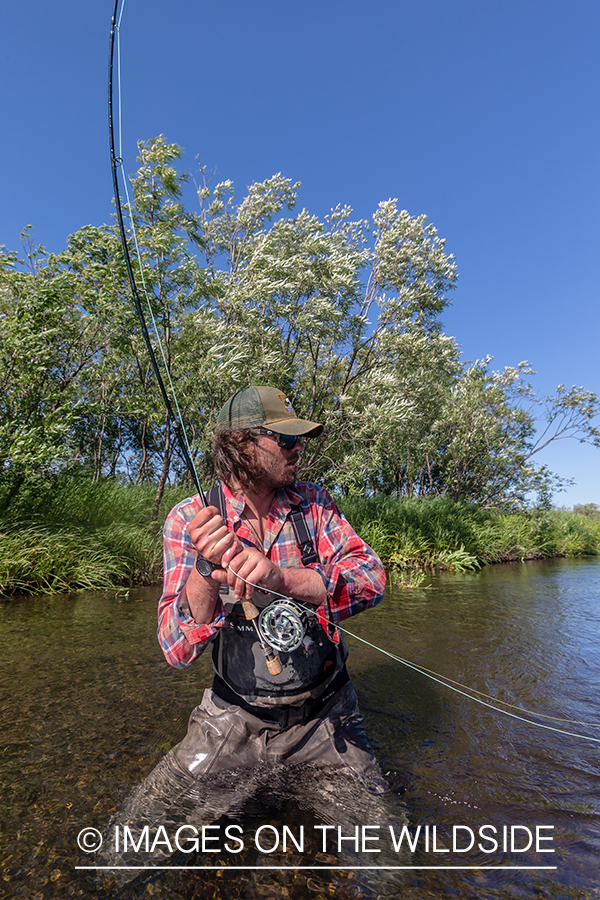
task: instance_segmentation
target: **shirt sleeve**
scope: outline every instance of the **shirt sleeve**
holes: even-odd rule
[[[386,585],[386,577],[383,565],[377,554],[361,539],[335,504],[326,490],[320,490],[321,500],[318,506],[318,520],[316,524],[316,544],[320,562],[308,565],[321,574],[327,593],[327,608],[318,610],[331,621],[337,623],[376,605],[383,599]]]
[[[164,580],[163,591],[158,608],[158,640],[168,663],[178,669],[188,668],[203,652],[225,622],[225,610],[219,597],[214,620],[208,624],[198,624],[191,615],[185,592],[185,586],[191,570],[195,563],[197,553],[189,536],[184,508],[181,504],[170,513],[163,530],[164,544]],[[194,516],[195,510],[190,502],[192,513],[189,520]]]

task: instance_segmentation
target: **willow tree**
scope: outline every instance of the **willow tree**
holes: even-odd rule
[[[456,267],[433,226],[422,216],[413,218],[392,200],[380,204],[371,223],[353,218],[350,207],[338,208],[322,221],[304,210],[293,216],[283,214],[295,206],[298,185],[278,175],[249,188],[247,196],[236,206],[231,182],[199,187],[207,280],[213,311],[223,326],[222,364],[229,374],[223,385],[225,392],[251,380],[278,383],[290,396],[300,414],[325,423],[323,435],[309,444],[303,462],[304,474],[347,488],[373,482],[386,454],[395,454],[398,435],[414,430],[415,411],[424,401],[410,389],[419,371],[452,370],[457,353],[450,339],[442,338],[439,319],[456,279]]]
[[[252,186],[238,204],[230,180],[212,186],[203,179],[198,188],[204,257],[206,306],[191,316],[190,348],[197,328],[196,359],[202,359],[204,418],[209,422],[230,392],[251,382],[276,383],[288,392],[300,414],[326,424],[322,437],[307,444],[302,474],[350,490],[394,493],[398,496],[449,496],[490,507],[523,503],[531,490],[546,495],[562,481],[532,460],[548,443],[568,436],[598,444],[597,418],[600,410],[596,396],[582,388],[559,388],[553,397],[536,397],[525,377],[532,372],[525,364],[490,373],[489,360],[469,366],[460,363],[456,342],[441,331],[440,318],[458,277],[454,261],[426,216],[412,217],[393,200],[380,203],[370,222],[354,219],[350,207],[339,207],[322,220],[303,209],[294,215],[298,186],[280,174]],[[212,394],[207,389],[216,364],[218,373]]]
[[[498,371],[491,370],[491,357],[465,367],[449,391],[431,433],[433,442],[431,493],[490,507],[508,508],[522,506],[535,494],[546,504],[554,491],[559,490],[570,481],[556,475],[545,466],[536,464],[535,458],[548,444],[565,439],[573,439],[600,447],[600,432],[596,425],[600,411],[600,403],[594,393],[575,386],[567,389],[561,384],[553,395],[537,396],[528,378],[534,374],[527,362]]]
[[[134,269],[148,313],[156,328],[155,346],[172,399],[176,397],[202,482],[211,477],[211,432],[218,410],[230,393],[251,383],[276,384],[288,393],[299,415],[325,423],[323,435],[307,443],[302,474],[343,490],[414,496],[448,496],[490,506],[522,502],[532,488],[548,493],[555,481],[531,460],[548,442],[569,436],[599,444],[597,397],[581,388],[559,389],[554,397],[536,398],[526,380],[526,366],[490,373],[488,361],[464,367],[454,340],[443,333],[439,320],[458,277],[454,261],[426,216],[411,216],[393,200],[380,203],[370,221],[354,218],[350,207],[339,207],[322,219],[296,207],[298,185],[279,174],[250,186],[239,203],[229,180],[212,186],[201,169],[197,212],[191,214],[182,203],[187,176],[176,169],[182,150],[161,137],[139,144],[139,169],[130,181],[139,256],[134,253]],[[0,267],[0,470],[18,486],[18,472],[59,470],[74,465],[96,479],[109,475],[157,483],[155,513],[167,480],[188,478],[173,440],[173,425],[162,404],[132,301],[115,226],[87,227],[70,237],[65,251],[55,256],[31,249],[26,265],[19,267],[16,254],[3,254]]]
[[[93,278],[94,266],[88,254],[83,258],[76,243],[57,255],[46,253],[42,247],[33,247],[25,234],[26,258],[20,260],[15,253],[4,253],[0,259],[0,472],[9,488],[4,502],[9,502],[28,473],[48,473],[70,466],[82,458],[82,433],[93,409],[93,399],[86,396],[82,386],[87,372],[95,366],[106,342],[107,322],[112,312],[105,302],[106,293]],[[101,284],[106,284],[106,267],[99,263],[97,253],[103,242],[101,230],[89,228],[87,233],[95,249],[97,265],[102,269]]]

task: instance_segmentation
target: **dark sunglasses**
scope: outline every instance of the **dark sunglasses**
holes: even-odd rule
[[[293,449],[297,442],[301,441],[301,436],[283,434],[267,429],[260,428],[257,433],[273,437],[277,440],[278,446],[289,450]]]

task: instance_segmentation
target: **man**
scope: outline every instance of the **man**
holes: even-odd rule
[[[308,483],[295,482],[302,440],[321,434],[323,425],[299,419],[285,395],[273,387],[250,387],[234,394],[224,405],[217,420],[214,456],[216,474],[221,478],[220,511],[214,504],[203,509],[198,496],[181,502],[170,514],[164,528],[165,550],[164,591],[159,604],[159,640],[168,663],[186,669],[210,644],[215,670],[213,687],[192,714],[186,738],[172,752],[178,765],[194,776],[264,763],[312,764],[331,766],[364,780],[375,790],[381,789],[378,769],[362,727],[355,694],[345,668],[347,649],[335,624],[382,601],[386,578],[381,561],[351,528],[326,491]],[[276,649],[268,646],[257,624],[257,609],[279,601],[282,595],[299,602],[291,611],[286,602],[273,613]],[[281,638],[291,631],[300,643],[292,649],[281,648]],[[277,653],[280,672],[275,675],[265,655]],[[251,610],[249,621],[241,601]]]
[[[322,433],[322,425],[298,418],[285,395],[273,387],[250,387],[233,394],[218,415],[214,452],[215,471],[223,484],[209,494],[210,505],[204,509],[198,496],[183,501],[171,511],[164,528],[164,590],[159,603],[159,641],[169,664],[186,669],[210,646],[215,670],[214,684],[191,714],[186,737],[162,759],[143,784],[132,793],[113,822],[113,835],[124,825],[140,836],[144,827],[174,829],[183,823],[199,828],[237,810],[256,791],[278,791],[288,799],[295,792],[300,806],[308,804],[324,821],[337,806],[362,825],[381,812],[372,806],[386,787],[363,729],[355,693],[344,666],[348,651],[335,624],[382,601],[386,577],[380,560],[352,529],[325,490],[296,480],[302,440]],[[104,858],[111,866],[140,864],[122,845],[110,850],[106,840]],[[150,851],[152,862],[169,853],[161,845]]]

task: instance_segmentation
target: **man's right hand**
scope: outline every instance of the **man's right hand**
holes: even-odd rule
[[[220,566],[225,552],[233,547],[241,549],[241,545],[233,533],[229,531],[217,508],[210,506],[200,510],[187,526],[191,540],[200,555],[215,565]],[[222,569],[215,569],[208,578],[199,573],[194,564],[190,572],[184,589],[189,605],[192,617],[197,624],[207,624],[213,621],[216,611],[219,592],[219,584],[227,581],[227,572]]]
[[[188,531],[192,542],[200,555],[215,565],[221,565],[223,554],[234,547],[238,553],[243,548],[234,534],[230,531],[216,507],[209,506],[201,509],[188,525]]]

